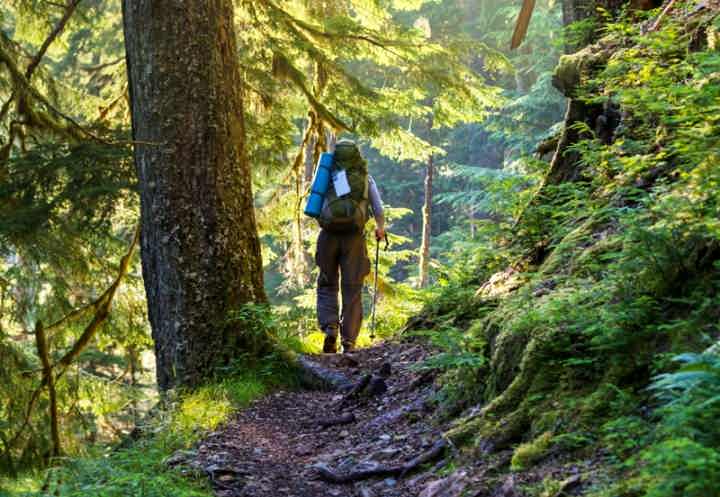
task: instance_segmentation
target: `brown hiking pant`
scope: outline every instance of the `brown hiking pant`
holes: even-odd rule
[[[362,289],[364,278],[370,273],[370,262],[368,258],[364,233],[336,234],[321,230],[318,237],[315,260],[320,270],[317,285],[317,309],[319,325],[326,334],[335,334],[339,324],[342,342],[346,348],[354,347],[362,322]],[[342,301],[342,315],[339,320],[338,297],[338,272],[341,277]]]

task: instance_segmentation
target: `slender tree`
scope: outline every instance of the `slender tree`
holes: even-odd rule
[[[422,234],[420,251],[419,272],[419,279],[418,286],[422,288],[427,287],[429,280],[430,246],[431,237],[432,217],[433,187],[433,176],[434,172],[433,155],[431,154],[428,158],[425,171],[424,188],[424,202],[422,210]]]
[[[140,183],[142,232],[141,254],[149,313],[156,352],[158,382],[161,388],[197,384],[218,366],[243,352],[258,352],[267,342],[252,335],[251,326],[227,319],[230,312],[243,304],[265,300],[260,249],[255,220],[249,165],[245,156],[243,110],[232,1],[123,0],[123,14],[136,167]]]
[[[427,158],[424,183],[424,201],[422,211],[422,232],[419,262],[419,274],[418,285],[421,289],[427,287],[429,280],[430,246],[431,241],[432,221],[433,185],[434,163],[434,157],[431,151]],[[432,115],[428,122],[428,140],[432,143]]]

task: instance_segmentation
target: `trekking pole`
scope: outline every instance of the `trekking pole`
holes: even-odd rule
[[[373,295],[372,313],[371,322],[371,330],[370,339],[373,340],[375,339],[376,324],[375,321],[376,309],[378,290],[378,267],[379,257],[380,243],[380,239],[376,239],[375,264],[374,288]],[[385,250],[387,250],[389,246],[389,242],[387,234],[385,234],[385,241],[386,243]]]

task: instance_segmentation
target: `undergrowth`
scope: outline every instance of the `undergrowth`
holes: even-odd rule
[[[706,12],[680,22],[669,17],[657,32],[644,33],[637,25],[621,20],[605,29],[616,43],[606,67],[590,69],[578,94],[587,104],[619,109],[622,119],[611,144],[595,136],[593,128],[583,130],[588,138],[572,145],[581,158],[579,180],[558,185],[547,185],[524,212],[512,243],[537,257],[513,259],[484,284],[462,289],[451,283],[427,309],[419,325],[441,351],[425,365],[444,371],[444,401],[456,405],[451,414],[478,405],[449,432],[454,440],[484,447],[514,447],[513,468],[530,468],[555,449],[587,455],[601,449],[606,467],[618,474],[616,486],[598,485],[597,494],[658,497],[718,495],[720,484],[720,437],[715,426],[720,413],[720,363],[716,352],[703,352],[720,340],[720,108],[720,60],[717,13]],[[503,246],[483,247],[482,254],[505,250]]]
[[[202,437],[228,420],[234,411],[265,395],[269,390],[281,386],[294,386],[296,380],[293,372],[281,358],[271,356],[251,364],[243,357],[219,374],[216,380],[191,392],[170,392],[140,428],[137,436],[118,447],[95,448],[84,457],[60,459],[50,469],[13,480],[0,480],[0,495],[11,497],[54,495],[65,497],[124,497],[131,495],[150,497],[208,497],[212,495],[206,476],[166,466],[167,459],[177,451],[189,450]]]

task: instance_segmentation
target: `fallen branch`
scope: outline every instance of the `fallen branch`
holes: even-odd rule
[[[653,32],[657,30],[660,24],[663,19],[672,8],[675,4],[675,0],[670,0],[658,17],[654,22],[649,31]]]
[[[325,367],[303,355],[294,353],[286,350],[284,352],[287,359],[292,363],[296,364],[299,370],[301,383],[307,387],[315,389],[346,391],[352,387],[352,383],[346,376],[341,373]]]
[[[354,385],[338,403],[337,406],[342,405],[353,398],[358,396],[369,384],[372,378],[372,374],[366,374],[361,378],[359,382]]]
[[[320,478],[331,483],[344,484],[380,476],[394,476],[403,477],[421,465],[432,461],[440,457],[448,446],[446,440],[441,438],[431,448],[404,464],[393,466],[378,466],[373,468],[352,472],[345,474],[338,474],[324,466],[317,467]]]
[[[414,390],[421,386],[422,386],[429,382],[433,381],[437,373],[435,370],[430,369],[426,370],[412,381],[407,390]]]

